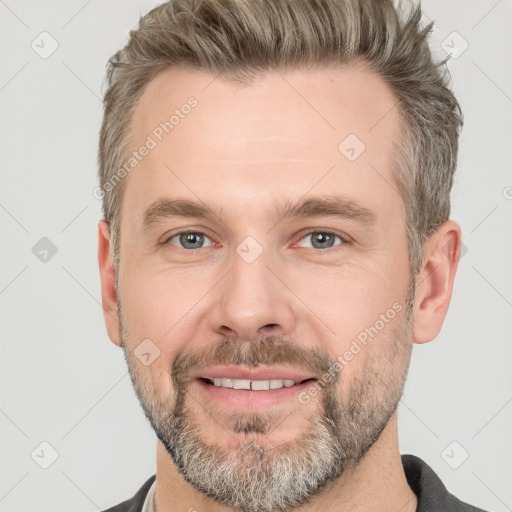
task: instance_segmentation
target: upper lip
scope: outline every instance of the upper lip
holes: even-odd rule
[[[223,378],[251,380],[289,379],[298,382],[309,379],[316,378],[314,375],[289,368],[281,367],[251,368],[246,368],[238,366],[214,366],[203,370],[191,376],[194,378],[202,378],[206,379]]]

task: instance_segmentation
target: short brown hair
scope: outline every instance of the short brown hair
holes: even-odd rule
[[[152,10],[140,20],[138,29],[130,32],[128,44],[109,59],[107,70],[107,88],[104,98],[104,115],[100,135],[98,161],[104,216],[110,226],[114,268],[117,269],[119,257],[119,215],[125,179],[111,187],[106,187],[126,159],[129,128],[137,102],[150,81],[160,72],[171,67],[195,69],[250,84],[252,78],[268,70],[363,62],[383,78],[397,98],[397,108],[402,120],[400,136],[396,143],[394,176],[403,200],[412,275],[416,275],[421,266],[423,242],[450,216],[450,195],[457,158],[459,129],[462,125],[462,115],[458,102],[449,88],[445,60],[434,62],[427,40],[433,22],[421,29],[421,7],[412,5],[395,7],[392,0],[170,0]]]

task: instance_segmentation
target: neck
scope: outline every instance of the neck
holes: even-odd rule
[[[300,512],[365,512],[369,510],[378,510],[382,512],[416,512],[417,501],[416,497],[408,485],[403,469],[398,444],[397,414],[395,412],[378,440],[356,467],[343,473],[341,477],[326,488],[306,505],[300,508]],[[162,443],[158,441],[157,450],[156,506],[156,512],[200,512],[208,510],[210,512],[231,512],[231,509],[204,496],[187,483],[178,472]]]

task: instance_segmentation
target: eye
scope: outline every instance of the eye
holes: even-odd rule
[[[173,245],[177,245],[182,248],[187,249],[199,249],[205,247],[211,246],[214,244],[209,237],[203,233],[194,231],[184,231],[177,233],[168,239],[165,243],[169,243]],[[179,241],[176,243],[172,242],[176,239]],[[210,241],[207,245],[204,245],[206,241]]]
[[[311,231],[311,232],[302,237],[300,241],[310,239],[311,241],[310,245],[306,245],[306,247],[310,247],[316,249],[328,249],[337,245],[340,245],[346,242],[340,236],[330,232],[322,231]],[[338,239],[340,243],[336,243],[336,239]]]

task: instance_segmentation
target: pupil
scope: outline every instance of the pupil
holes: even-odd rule
[[[181,241],[182,245],[188,248],[192,246],[196,248],[200,247],[202,242],[202,235],[201,235],[197,233],[189,233],[181,235]]]
[[[321,244],[322,248],[332,237],[331,235],[326,235],[323,233],[315,233],[316,237],[314,237],[320,246]]]

